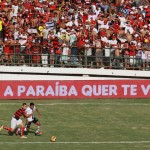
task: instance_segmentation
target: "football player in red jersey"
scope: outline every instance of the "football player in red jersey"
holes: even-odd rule
[[[24,136],[24,125],[21,119],[19,118],[22,116],[24,116],[26,118],[31,116],[33,114],[26,114],[25,109],[26,111],[27,105],[26,103],[23,103],[21,108],[16,111],[13,116],[11,120],[11,127],[7,127],[3,125],[0,127],[0,131],[3,129],[7,130],[8,132],[13,133],[18,125],[19,127],[20,125],[21,132],[21,136],[19,137],[23,138],[27,138],[28,137]]]

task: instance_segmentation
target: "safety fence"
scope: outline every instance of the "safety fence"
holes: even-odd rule
[[[49,50],[49,46],[46,52],[43,50],[43,46],[38,46],[27,48],[25,46],[21,47],[18,45],[9,45],[9,50],[3,47],[1,47],[0,54],[0,65],[13,66],[18,66],[51,67],[55,67],[88,68],[102,68],[109,69],[140,70],[150,70],[149,64],[150,65],[149,59],[150,61],[150,53],[149,49],[145,48],[137,50],[133,49],[113,48],[109,47],[101,48],[91,46],[85,47],[80,48],[76,46],[68,47],[70,46],[65,46],[54,49]]]

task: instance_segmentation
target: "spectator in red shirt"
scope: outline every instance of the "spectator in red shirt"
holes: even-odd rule
[[[35,44],[34,42],[31,48],[32,56],[32,60],[33,66],[42,66],[40,65],[41,61],[41,49],[40,42],[38,39],[35,40]]]
[[[51,42],[52,42],[54,50],[55,58],[55,63],[56,65],[60,65],[60,61],[61,53],[62,53],[60,45],[59,40],[57,36],[58,35],[55,35]]]
[[[79,36],[77,40],[79,49],[78,53],[79,57],[79,63],[82,64],[83,64],[84,54],[85,49],[84,44],[85,46],[85,40],[86,40],[83,34],[80,35],[82,36]]]

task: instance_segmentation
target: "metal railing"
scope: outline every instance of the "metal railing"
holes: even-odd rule
[[[16,52],[15,46],[13,47],[13,51],[12,53],[8,53],[4,52],[4,50],[1,46],[0,53],[0,65],[11,66],[20,66],[47,67],[56,67],[77,68],[95,68],[99,69],[101,68],[110,69],[114,69],[135,70],[150,70],[150,63],[149,59],[150,53],[149,55],[148,53],[146,58],[142,58],[142,55],[140,56],[136,54],[135,56],[124,55],[124,50],[120,49],[121,53],[120,54],[116,56],[115,52],[115,48],[112,52],[112,48],[107,48],[107,52],[109,49],[109,54],[108,51],[106,56],[105,52],[106,48],[101,49],[100,54],[99,56],[96,52],[96,48],[95,47],[91,47],[91,51],[92,55],[88,56],[87,49],[87,48],[84,50],[82,54],[78,53],[77,55],[74,55],[70,53],[67,55],[63,55],[63,51],[62,54],[50,53],[42,54],[41,52],[36,54],[32,53],[32,48],[31,50],[30,48],[28,53],[22,52],[24,51]]]

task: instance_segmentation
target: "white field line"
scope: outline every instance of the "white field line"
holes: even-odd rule
[[[110,103],[96,103],[92,102],[94,103],[58,103],[44,104],[36,104],[39,105],[121,105],[125,106],[123,105],[131,106],[129,105],[134,106],[134,105],[137,106],[141,106],[141,105],[145,106],[149,106],[150,104],[142,103],[143,104],[137,103],[129,103],[131,104],[127,103],[114,103],[116,102]]]
[[[72,102],[70,103],[60,103],[62,102],[58,103],[37,103],[36,105],[46,106],[61,105],[113,105],[128,106],[150,106],[150,102],[149,104],[145,103],[120,103],[122,102],[118,103],[119,102],[116,103],[115,101],[111,103],[101,103],[103,102],[97,103],[98,102],[94,103],[95,102],[91,103],[93,102],[85,103],[75,103],[77,102],[73,103]],[[0,105],[18,105],[17,101],[16,103],[12,103],[8,102],[9,103],[0,103]]]
[[[141,144],[150,143],[150,141],[103,141],[99,142],[0,142],[0,144]]]

